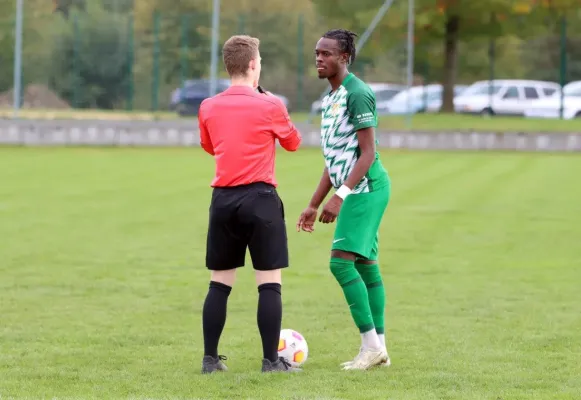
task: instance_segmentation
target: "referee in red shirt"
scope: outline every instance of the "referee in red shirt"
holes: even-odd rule
[[[207,238],[206,265],[211,272],[209,289],[203,308],[204,355],[202,365],[202,374],[228,370],[223,362],[226,357],[218,355],[218,344],[225,323],[228,297],[235,281],[236,269],[244,266],[247,246],[255,269],[259,295],[257,314],[257,322],[263,346],[262,372],[293,371],[289,364],[277,356],[282,317],[281,284],[281,269],[289,266],[287,238],[283,204],[276,190],[277,183],[274,176],[275,148],[276,139],[286,151],[297,151],[301,142],[301,135],[291,121],[285,106],[278,98],[261,90],[258,86],[261,69],[261,61],[258,39],[247,36],[233,36],[223,45],[223,61],[231,79],[231,86],[221,93],[202,102],[198,116],[202,148],[215,158],[216,166],[210,210]]]

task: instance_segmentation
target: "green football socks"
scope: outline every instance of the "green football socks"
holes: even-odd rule
[[[338,258],[331,258],[330,267],[331,271],[342,289],[346,300],[350,308],[351,315],[356,325],[361,333],[367,332],[375,328],[372,313],[370,307],[366,285],[355,267],[355,262]]]
[[[386,297],[382,279],[378,264],[365,264],[355,263],[355,267],[366,286],[368,294],[368,301],[376,331],[380,335],[384,335],[385,331],[385,313]]]

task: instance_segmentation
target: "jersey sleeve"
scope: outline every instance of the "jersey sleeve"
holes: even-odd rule
[[[276,99],[276,103],[271,109],[272,129],[275,137],[276,137],[283,148],[288,151],[296,151],[300,146],[302,139],[300,132],[291,121],[286,108],[280,100]]]
[[[349,121],[354,127],[355,131],[370,127],[377,127],[376,114],[376,103],[374,94],[370,91],[364,90],[356,90],[348,95],[347,100],[347,107],[349,114]]]

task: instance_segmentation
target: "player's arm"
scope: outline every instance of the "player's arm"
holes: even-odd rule
[[[344,183],[351,191],[359,183],[368,172],[376,157],[375,136],[373,127],[367,127],[357,131],[357,135],[360,152],[360,155],[347,179]]]
[[[375,128],[377,124],[375,113],[376,107],[375,98],[371,92],[355,92],[350,94],[347,100],[347,105],[350,116],[350,122],[356,131],[360,153],[357,161],[351,172],[344,183],[351,191],[359,183],[368,172],[376,157],[375,134]]]
[[[324,207],[319,217],[319,221],[323,223],[330,223],[334,222],[338,215],[344,198],[348,195],[368,172],[375,159],[375,129],[376,124],[375,109],[375,99],[372,93],[366,92],[354,92],[347,97],[347,107],[350,115],[349,121],[353,126],[357,136],[359,148],[359,156],[351,172],[343,184],[328,201]]]
[[[213,156],[215,154],[213,146],[208,129],[207,128],[204,121],[202,107],[200,107],[198,114],[198,120],[200,135],[200,139],[201,147],[209,154]]]
[[[309,204],[309,207],[316,209],[318,209],[332,188],[332,186],[329,175],[327,166],[326,168],[325,166],[322,176],[318,185],[313,195]]]
[[[271,107],[271,114],[272,128],[274,135],[279,141],[279,142],[284,149],[291,152],[295,151],[299,148],[302,141],[302,136],[290,119],[288,112],[281,101],[277,101],[277,104]]]

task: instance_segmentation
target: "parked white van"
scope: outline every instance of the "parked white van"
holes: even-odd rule
[[[540,99],[532,103],[531,107],[525,111],[525,116],[532,118],[560,118],[561,102],[561,91],[559,90],[552,96],[544,99]],[[575,81],[567,84],[563,87],[563,119],[581,118],[581,81]]]
[[[454,99],[454,105],[456,113],[464,113],[488,115],[507,115],[524,116],[525,111],[537,100],[549,97],[560,90],[560,85],[556,82],[533,80],[508,80],[477,81],[464,90],[461,94]]]

